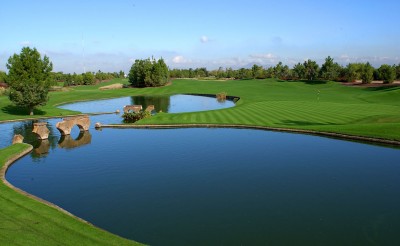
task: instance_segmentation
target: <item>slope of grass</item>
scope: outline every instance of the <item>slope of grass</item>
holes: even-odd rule
[[[122,238],[85,223],[42,203],[16,192],[1,182],[0,185],[0,245],[139,245],[139,244]],[[0,150],[0,169],[13,156],[17,153],[20,153],[29,148],[28,144],[16,144]]]

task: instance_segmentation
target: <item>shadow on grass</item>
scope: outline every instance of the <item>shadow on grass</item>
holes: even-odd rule
[[[400,90],[400,86],[396,84],[394,85],[392,85],[388,84],[390,85],[385,85],[374,87],[368,87],[364,89],[367,91],[391,91]]]
[[[332,123],[319,123],[315,122],[301,121],[285,120],[281,122],[283,125],[294,126],[315,126],[332,125],[336,125],[338,124]]]
[[[1,110],[2,112],[7,114],[14,115],[24,116],[29,115],[29,110],[26,108],[19,107],[14,105],[8,105],[1,108]],[[47,112],[38,109],[34,109],[34,115],[45,115],[46,113]]]
[[[325,80],[276,80],[279,82],[299,82],[309,85],[321,85],[326,84],[329,82]]]

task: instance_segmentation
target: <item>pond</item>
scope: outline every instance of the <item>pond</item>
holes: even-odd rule
[[[210,128],[154,130],[144,129],[105,129],[97,132],[93,127],[80,136],[76,127],[70,137],[62,139],[54,126],[59,119],[48,120],[51,131],[50,140],[36,143],[34,151],[14,164],[7,173],[7,181],[26,191],[49,201],[98,226],[121,236],[153,245],[400,245],[400,162],[400,150],[396,149],[307,135],[243,129],[214,129]],[[105,121],[110,115],[91,116],[92,122]],[[29,132],[29,123],[19,123],[19,132]]]
[[[188,95],[182,94],[177,95],[151,96],[134,96],[111,99],[81,102],[62,105],[58,107],[62,108],[87,113],[110,112],[114,112],[119,109],[122,113],[124,105],[142,105],[143,109],[145,109],[150,105],[154,105],[155,109],[153,113],[156,113],[161,111],[167,113],[176,113],[193,112],[210,110],[214,110],[232,107],[235,105],[234,100],[218,100],[213,96]],[[106,122],[101,123],[121,123],[122,119],[119,114],[114,117],[108,117]]]

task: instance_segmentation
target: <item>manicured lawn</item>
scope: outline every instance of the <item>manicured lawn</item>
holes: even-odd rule
[[[139,244],[122,238],[80,221],[57,210],[21,194],[16,192],[1,182],[0,185],[0,245],[139,245]],[[16,144],[0,150],[0,168],[2,168],[5,162],[12,156],[29,148],[28,144]]]
[[[160,88],[126,89],[103,91],[98,90],[98,87],[113,83],[127,83],[126,80],[117,79],[100,85],[75,87],[67,92],[51,92],[49,103],[38,111],[35,117],[52,116],[59,116],[76,113],[66,110],[58,109],[53,106],[63,103],[82,100],[90,100],[135,95],[159,94],[194,93],[204,93],[215,94],[221,92],[226,92],[230,95],[242,97],[234,108],[214,111],[174,114],[160,114],[154,117],[139,122],[136,124],[170,124],[203,123],[254,125],[287,128],[293,128],[342,133],[346,134],[400,140],[400,87],[376,88],[357,88],[344,86],[335,82],[315,82],[311,83],[302,81],[292,82],[282,82],[272,79],[263,80],[217,81],[175,80],[172,85]],[[1,120],[5,120],[28,117],[11,105],[6,97],[0,97]]]

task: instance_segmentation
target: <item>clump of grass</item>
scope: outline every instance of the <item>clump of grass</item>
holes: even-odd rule
[[[221,92],[217,94],[216,93],[216,97],[219,102],[222,102],[226,100],[227,94],[226,92]]]
[[[151,112],[146,110],[141,110],[138,112],[131,111],[125,112],[122,116],[123,118],[125,123],[133,123],[139,120],[151,117]]]

